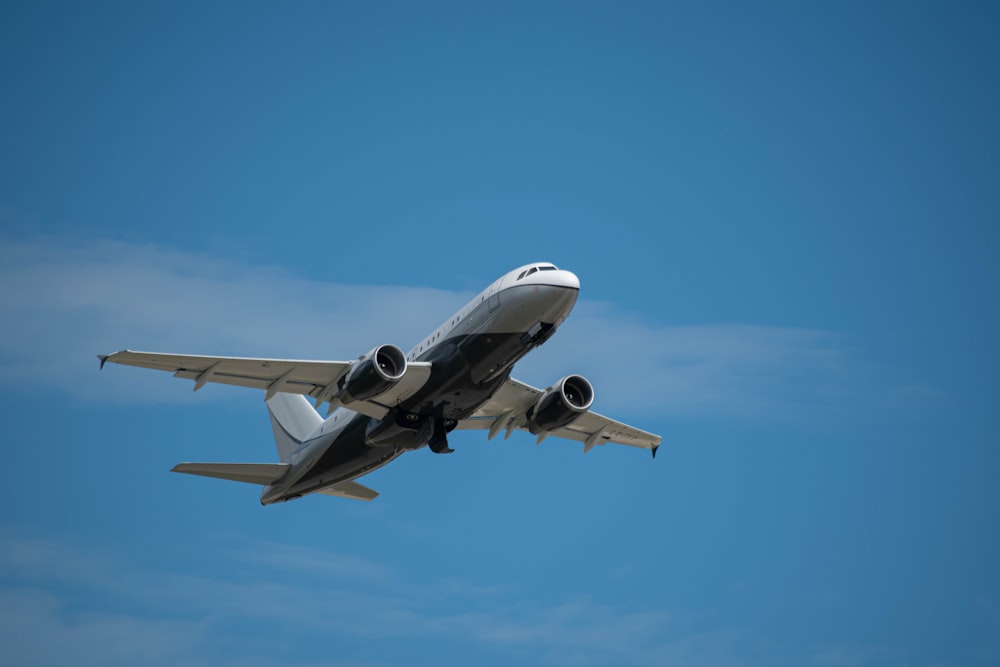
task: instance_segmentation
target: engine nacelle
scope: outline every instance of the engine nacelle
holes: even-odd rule
[[[527,425],[530,432],[536,434],[555,430],[568,425],[591,407],[594,396],[593,386],[583,377],[578,375],[571,375],[562,379],[542,395],[537,402],[527,413]]]
[[[387,391],[404,376],[407,366],[405,355],[401,349],[391,344],[386,344],[375,348],[354,364],[351,370],[344,379],[340,392],[343,402],[362,401],[375,397]]]

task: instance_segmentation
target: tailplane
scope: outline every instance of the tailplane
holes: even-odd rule
[[[182,473],[268,486],[278,483],[286,474],[291,467],[290,463],[267,464],[263,463],[196,463],[186,462],[175,465],[172,471]],[[380,494],[376,491],[352,480],[338,483],[318,490],[321,494],[365,501],[371,501]],[[278,495],[277,500],[288,499]],[[277,502],[272,499],[265,504]]]
[[[304,396],[296,394],[278,393],[266,401],[268,408],[280,461],[287,461],[293,450],[315,431],[324,421]]]
[[[238,463],[180,463],[173,467],[172,472],[177,472],[255,484],[270,485],[281,479],[291,465],[287,463],[270,464]]]

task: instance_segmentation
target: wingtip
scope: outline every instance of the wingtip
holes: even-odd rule
[[[656,455],[656,454],[660,446],[659,444],[658,444],[651,448],[652,457],[655,461]]]
[[[119,354],[131,352],[127,349],[123,349],[110,354],[100,354],[96,355],[100,362],[100,369],[103,369],[104,365],[111,357]]]

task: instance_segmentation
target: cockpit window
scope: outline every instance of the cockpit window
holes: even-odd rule
[[[538,271],[546,271],[559,270],[553,265],[539,265],[541,266],[532,267],[526,270],[521,272],[518,276],[516,280],[520,280]]]

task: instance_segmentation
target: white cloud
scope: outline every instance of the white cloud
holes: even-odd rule
[[[489,582],[439,578],[434,571],[407,572],[405,559],[393,565],[317,547],[220,535],[218,541],[139,563],[125,550],[36,535],[27,537],[0,526],[0,652],[10,664],[143,665],[255,665],[304,664],[301,655],[322,656],[324,665],[405,665],[415,646],[432,645],[454,665],[500,657],[496,662],[546,666],[728,667],[768,661],[780,664],[849,665],[912,664],[900,647],[776,642],[741,629],[724,627],[703,614],[687,617],[665,608],[634,607],[618,599],[595,599],[587,594],[546,601],[515,585],[500,588]],[[357,647],[367,657],[359,663],[344,646]]]
[[[433,573],[394,572],[384,565],[324,550],[277,543],[240,542],[216,549],[200,548],[196,561],[175,560],[161,567],[140,566],[120,554],[96,552],[86,546],[53,539],[19,537],[0,532],[0,568],[18,584],[0,588],[0,644],[17,664],[57,664],[71,660],[76,664],[246,664],[277,664],[289,648],[255,638],[246,629],[266,625],[269,636],[291,636],[310,645],[327,645],[337,637],[388,647],[387,654],[402,655],[409,642],[428,639],[457,656],[487,652],[510,656],[522,663],[550,665],[594,665],[731,664],[723,633],[687,636],[663,610],[624,609],[583,597],[544,604],[476,582],[462,582],[457,593],[454,579],[435,582]],[[382,581],[355,577],[359,567],[365,575],[386,572]],[[316,567],[324,560],[346,567]],[[439,595],[427,597],[426,586],[433,586]],[[307,567],[302,571],[300,553],[307,553]],[[207,566],[218,559],[218,572]]]
[[[258,542],[250,549],[245,550],[244,558],[249,562],[273,569],[283,569],[299,574],[306,573],[321,577],[335,576],[374,582],[385,581],[391,578],[392,572],[389,568],[365,559],[343,554],[333,554],[329,552],[274,542]]]
[[[124,348],[187,353],[331,359],[352,358],[385,341],[408,347],[465,303],[472,294],[431,288],[323,283],[300,278],[278,267],[260,266],[157,246],[104,241],[72,245],[65,238],[0,242],[0,305],[9,324],[0,332],[0,381],[8,386],[58,392],[78,398],[123,401],[186,400],[191,387],[154,372],[112,367],[98,376],[96,354]],[[659,415],[753,415],[770,417],[839,404],[863,385],[865,370],[848,354],[845,337],[832,332],[797,328],[727,324],[672,326],[648,322],[608,304],[588,301],[584,293],[574,313],[555,337],[519,364],[517,376],[543,386],[572,371],[586,375],[595,383],[598,410],[620,414],[654,412]],[[204,393],[217,399],[241,398],[243,390],[227,389]]]
[[[24,666],[61,664],[94,665],[177,664],[180,658],[190,652],[201,632],[197,622],[171,620],[167,618],[143,618],[137,615],[70,609],[62,598],[45,590],[22,588],[0,590],[0,646],[6,663]]]
[[[573,326],[561,331],[558,345],[526,361],[526,370],[539,377],[558,377],[585,365],[584,373],[594,384],[599,405],[627,406],[637,411],[674,415],[699,414],[750,415],[770,416],[808,406],[839,402],[861,368],[846,352],[845,336],[827,331],[798,328],[733,324],[668,326],[643,323],[631,314],[621,312],[605,304],[583,303],[574,314]]]
[[[141,397],[162,400],[184,394],[160,374],[110,371],[98,376],[96,355],[124,348],[214,354],[331,359],[352,358],[383,342],[393,342],[405,348],[461,306],[469,295],[427,288],[329,284],[294,277],[275,267],[250,266],[194,253],[107,241],[72,247],[58,240],[0,243],[0,304],[10,324],[0,332],[0,357],[4,384],[55,390],[81,398],[95,396],[126,401]]]

